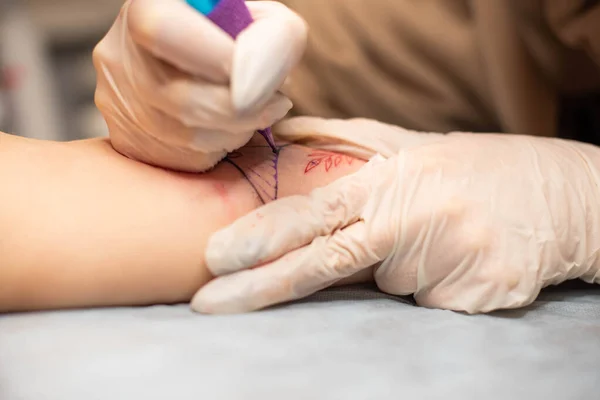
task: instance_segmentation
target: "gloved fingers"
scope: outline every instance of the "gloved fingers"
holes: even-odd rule
[[[229,132],[219,130],[201,129],[192,129],[192,139],[187,143],[187,147],[200,153],[231,152],[240,148],[247,144],[252,138],[256,130],[239,131],[234,136]],[[223,139],[227,136],[227,140]]]
[[[394,156],[401,150],[432,143],[445,139],[445,135],[437,133],[431,133],[414,131],[368,119],[326,119],[315,117],[297,117],[280,121],[274,128],[274,134],[286,141],[303,143],[311,147],[348,154],[358,158],[367,159],[378,153],[387,158]]]
[[[300,60],[305,50],[307,38],[307,27],[302,18],[285,6],[277,2],[269,1],[255,1],[246,3],[255,21],[248,28],[241,32],[237,39],[233,59],[231,86],[234,109],[242,115],[264,107],[274,93],[280,89],[291,70]]]
[[[378,257],[369,247],[368,229],[362,220],[328,236],[322,236],[315,239],[311,244],[291,252],[273,262],[257,268],[243,271],[217,278],[209,283],[198,291],[191,302],[192,309],[197,312],[212,314],[235,313],[249,312],[277,304],[306,297],[362,270],[367,268],[380,261]]]
[[[289,75],[284,81],[282,85],[279,90],[279,93],[281,93],[286,96],[290,97],[292,88],[293,78]]]
[[[173,76],[164,83],[156,82],[149,87],[155,86],[154,95],[148,97],[148,101],[151,105],[172,118],[179,121],[186,127],[223,131],[232,134],[251,131],[268,127],[285,116],[292,106],[291,100],[280,94],[273,95],[264,107],[254,113],[238,118],[231,104],[231,97],[228,87],[209,83],[184,77]],[[148,84],[143,86],[148,89]]]
[[[249,268],[276,259],[284,254],[307,244],[317,237],[329,234],[358,220],[370,194],[370,186],[375,161],[371,161],[355,173],[342,178],[322,188],[316,189],[308,196],[293,196],[272,202],[241,218],[228,227],[217,232],[209,239],[205,255],[208,268],[216,277]]]
[[[137,0],[129,2],[124,9],[126,14],[125,18],[126,28],[122,33],[129,33],[134,42],[156,57],[192,75],[201,77],[215,83],[226,84],[229,80],[234,51],[234,42],[232,38],[205,17],[182,0]]]
[[[138,109],[138,118],[134,120],[127,116],[123,119],[112,122],[128,127],[126,129],[112,130],[111,135],[111,142],[121,153],[125,153],[130,157],[149,164],[189,172],[201,172],[215,165],[226,153],[242,147],[252,138],[255,130],[241,131],[233,135],[228,132],[218,129],[189,128],[183,125],[178,120],[166,117],[164,113],[151,107],[147,107]],[[124,115],[113,103],[103,100],[105,93],[97,93],[97,103],[104,112],[119,115]]]

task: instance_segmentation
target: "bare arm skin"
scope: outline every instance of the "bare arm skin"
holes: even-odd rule
[[[212,233],[273,198],[305,193],[358,169],[365,162],[296,145],[279,145],[276,180],[268,175],[273,169],[273,157],[260,136],[211,171],[202,175],[177,173],[156,168],[130,160],[115,151],[107,140],[91,140],[62,143],[37,141],[0,133],[0,312],[105,306],[127,306],[187,302],[196,290],[211,279],[203,259],[206,242]],[[351,280],[370,279],[366,274]],[[272,184],[277,181],[276,192]]]

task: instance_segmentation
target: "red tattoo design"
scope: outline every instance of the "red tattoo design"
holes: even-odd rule
[[[309,154],[308,156],[310,159],[306,165],[304,173],[306,174],[322,164],[327,172],[333,167],[338,167],[344,162],[351,165],[355,159],[349,156],[323,151],[316,151]]]

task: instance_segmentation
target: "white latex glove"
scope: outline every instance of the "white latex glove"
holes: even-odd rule
[[[600,262],[597,257],[600,244],[600,203],[599,181],[600,150],[593,146],[561,140],[508,135],[457,133],[441,136],[395,131],[390,128],[389,134],[400,133],[409,145],[387,160],[377,157],[360,170],[306,196],[296,196],[275,201],[242,218],[210,239],[206,254],[207,267],[218,277],[199,291],[192,301],[192,309],[206,313],[244,312],[307,296],[376,263],[375,280],[381,290],[396,295],[413,294],[419,305],[474,313],[525,306],[534,300],[542,287],[575,278],[600,284]],[[326,126],[317,136],[344,139],[349,143],[352,122],[337,122]],[[372,129],[359,136],[376,133],[377,138],[387,135],[380,124],[374,124]],[[388,144],[401,146],[401,142],[390,139]],[[368,128],[368,122],[362,121],[362,129]],[[333,134],[335,123],[340,130]]]
[[[130,0],[125,3],[114,25],[94,51],[94,62],[98,76],[96,103],[108,124],[112,144],[116,150],[129,157],[154,165],[184,171],[203,171],[212,167],[229,152],[246,144],[256,130],[268,127],[286,115],[292,105],[288,98],[277,92],[291,69],[300,59],[305,47],[307,29],[303,20],[282,4],[266,1],[249,2],[248,6],[256,21],[234,40],[183,0]],[[234,94],[230,89],[230,82],[236,82]]]

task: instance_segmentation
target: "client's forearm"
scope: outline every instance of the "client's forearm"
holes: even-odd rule
[[[0,202],[0,311],[118,305],[138,305],[187,301],[199,287],[210,279],[203,258],[206,242],[213,232],[265,202],[277,197],[305,193],[359,168],[362,162],[297,146],[283,147],[277,159],[265,152],[262,143],[253,142],[209,173],[201,175],[181,174],[158,169],[132,161],[116,153],[106,140],[96,140],[66,143],[39,142],[0,134],[0,183],[3,187]]]

